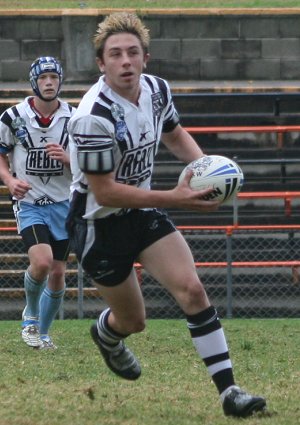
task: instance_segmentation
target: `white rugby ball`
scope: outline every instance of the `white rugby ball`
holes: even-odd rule
[[[226,157],[217,155],[207,155],[196,160],[187,165],[182,171],[179,177],[179,183],[182,181],[185,175],[186,171],[191,169],[193,171],[193,175],[190,181],[190,187],[194,190],[202,190],[212,186],[213,191],[202,198],[205,200],[217,200],[222,203],[232,200],[241,189],[244,181],[243,173],[240,167],[232,160]]]

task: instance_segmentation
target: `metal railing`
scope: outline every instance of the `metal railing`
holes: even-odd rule
[[[300,285],[292,279],[293,270],[300,267],[299,255],[300,249],[300,225],[258,226],[240,226],[238,218],[238,204],[240,200],[258,198],[265,199],[276,198],[284,200],[284,214],[291,214],[291,201],[300,196],[300,192],[285,191],[241,192],[236,199],[232,226],[179,226],[191,248],[195,259],[195,264],[211,299],[225,317],[280,317],[284,316],[295,317],[300,316]],[[20,240],[16,233],[16,227],[12,225],[14,220],[1,220],[0,241],[3,234],[7,235],[2,247],[3,257],[1,275],[0,302],[6,319],[8,312],[16,313],[18,319],[24,303],[24,291],[22,283],[22,275],[27,266],[27,255],[17,254],[15,244],[10,247],[8,234]],[[60,313],[60,318],[69,317],[88,317],[103,307],[101,295],[77,263],[72,255],[66,274],[67,287],[64,303]],[[139,264],[135,264],[144,294],[149,317],[180,317],[182,314],[172,299]],[[290,131],[300,131],[300,126],[242,126],[235,127],[200,127],[186,128],[191,133],[217,132],[266,131],[281,134]],[[13,264],[13,269],[3,269],[4,259],[10,254],[11,257],[7,263]],[[279,138],[278,148],[282,149],[282,139]]]
[[[284,144],[283,135],[286,133],[296,132],[300,132],[300,125],[245,125],[240,126],[214,126],[184,127],[191,135],[198,134],[206,134],[229,133],[275,133],[277,136],[277,148],[282,149]]]
[[[297,318],[300,314],[300,282],[293,282],[294,269],[300,267],[299,253],[300,249],[300,225],[272,226],[177,226],[186,239],[194,255],[195,265],[212,301],[226,317],[277,317],[288,316]],[[66,274],[67,287],[64,301],[59,318],[78,318],[89,317],[102,308],[104,304],[99,291],[93,287],[92,283],[72,254]],[[14,305],[15,314],[19,317],[25,298],[23,283],[23,275],[28,263],[26,254],[17,254],[6,245],[6,253],[2,257],[2,264],[7,261],[6,257],[10,257],[9,263],[14,265],[12,269],[1,270],[0,306],[5,310]],[[169,295],[143,268],[139,263],[135,264],[145,299],[146,307],[151,317],[181,317],[182,313]],[[10,232],[16,237],[15,229],[0,228],[1,234]],[[16,313],[18,304],[20,310]]]
[[[193,124],[198,121],[198,125],[202,125],[207,126],[207,122],[214,126],[218,125],[222,122],[226,125],[241,123],[255,124],[268,122],[272,125],[276,124],[291,123],[299,123],[300,117],[300,93],[297,91],[258,91],[252,90],[248,92],[231,90],[227,92],[215,91],[205,91],[178,93],[173,92],[174,103],[178,105],[181,117],[189,122],[192,120]]]

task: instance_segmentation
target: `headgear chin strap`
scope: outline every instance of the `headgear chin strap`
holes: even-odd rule
[[[45,101],[50,101],[56,98],[59,94],[62,82],[63,76],[63,72],[62,67],[59,61],[53,57],[46,56],[44,57],[40,57],[35,60],[32,64],[30,68],[29,77],[32,89],[36,95],[40,98]],[[39,90],[37,81],[40,75],[44,73],[49,73],[47,72],[53,73],[57,73],[59,77],[59,86],[56,94],[53,99],[47,99],[43,98]]]

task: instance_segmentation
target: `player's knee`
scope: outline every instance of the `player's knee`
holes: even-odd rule
[[[145,319],[137,317],[138,318],[132,318],[128,320],[123,321],[122,326],[123,324],[124,329],[124,333],[130,334],[142,332],[145,328]]]
[[[65,278],[65,271],[59,270],[51,270],[50,274],[50,278],[54,281],[60,281],[64,282]]]
[[[190,311],[196,308],[201,308],[207,299],[207,295],[205,290],[201,282],[196,280],[186,281],[179,296],[181,306],[182,306],[185,312]]]
[[[145,328],[145,320],[139,320],[134,323],[134,333],[138,333],[143,331]]]
[[[43,257],[35,259],[31,262],[31,268],[33,272],[33,274],[38,275],[44,276],[48,275],[51,267],[52,259],[46,257]]]

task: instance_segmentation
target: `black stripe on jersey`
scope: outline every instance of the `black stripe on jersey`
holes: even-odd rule
[[[23,146],[27,149],[29,148],[28,144],[32,147],[34,147],[34,145],[32,141],[32,139],[28,130],[26,126],[22,126],[22,128],[24,128],[27,134],[27,140],[24,140],[22,143]],[[20,117],[19,111],[18,110],[16,106],[13,106],[11,109],[15,116],[16,117]],[[16,131],[17,130],[12,127],[11,126],[11,130],[15,136]]]
[[[106,96],[105,96],[103,92],[101,92],[100,91],[99,96],[101,100],[109,105],[110,108],[111,106],[114,102]]]
[[[152,81],[150,77],[146,75],[144,75],[145,80],[147,83],[152,93],[152,95],[154,94],[156,90]],[[158,124],[158,119],[156,115],[154,113],[153,115],[153,123],[155,138],[157,138]],[[153,110],[153,103],[152,104],[152,112]],[[153,102],[153,100],[151,101]]]
[[[171,99],[172,104],[170,104],[165,116],[167,118],[167,122],[165,122],[162,129],[163,133],[168,133],[173,130],[178,125],[179,121],[179,117],[176,110],[176,115],[173,116],[171,120],[168,117],[172,110],[172,109],[176,107],[173,105],[173,100]],[[158,77],[155,77],[156,80],[163,97],[165,103],[164,107],[168,105],[168,94],[167,87],[165,81]]]
[[[16,106],[14,106],[9,110],[13,113],[14,117],[13,119],[8,112],[5,112],[2,118],[2,122],[7,125],[10,129],[11,133],[16,137],[16,133],[18,129],[13,127],[14,118],[20,117],[19,111],[18,110]],[[22,137],[22,144],[27,150],[29,147],[29,143],[33,148],[33,145],[31,137],[28,131],[26,126],[24,125],[25,126],[20,127],[26,131],[26,139]]]
[[[67,147],[69,142],[69,138],[67,129],[68,123],[70,119],[70,117],[66,117],[65,120],[64,126],[62,131],[61,136],[59,143],[64,149],[65,151]]]
[[[168,98],[166,85],[164,81],[160,78],[155,76],[152,76],[152,80],[149,75],[144,75],[145,80],[149,87],[152,93],[151,97],[152,103],[152,111],[156,110],[155,109],[154,103],[155,101],[153,100],[156,94],[160,95],[162,100],[161,111],[167,106],[168,102]],[[159,126],[159,122],[161,119],[161,114],[153,113],[153,124],[155,131],[155,136],[157,139],[157,133]],[[154,79],[157,85],[157,86],[154,84],[153,79]]]
[[[78,151],[99,151],[99,152],[103,150],[112,149],[112,142],[110,141],[101,142],[101,145],[99,145],[99,139],[93,143],[87,142],[89,143],[79,144],[77,145],[78,149]]]
[[[110,107],[114,102],[106,96],[101,92],[100,92],[98,96],[102,101],[109,105],[109,109],[104,106],[96,102],[93,107],[92,110],[92,115],[94,110],[95,110],[94,116],[95,115],[100,116],[105,118],[109,120],[114,126],[116,129],[116,121],[113,116],[112,116]],[[123,153],[126,149],[133,148],[133,142],[132,137],[127,127],[127,131],[125,136],[125,140],[118,140],[116,136],[116,138],[120,151]]]
[[[179,121],[179,117],[177,111],[175,116],[173,116],[172,120],[169,120],[165,123],[164,123],[162,131],[165,132],[170,132],[178,125]],[[155,77],[156,80],[163,95],[163,96],[165,103],[165,107],[168,103],[167,90],[165,82],[160,78],[159,77]],[[166,113],[166,117],[168,117],[174,106],[173,104],[170,104],[168,109]]]
[[[156,76],[153,76],[158,86],[159,90],[159,91],[162,95],[163,99],[163,107],[166,107],[168,103],[168,99],[167,90],[166,84],[164,80]],[[146,75],[144,75],[145,80],[149,86],[151,90],[152,94],[156,92],[156,88],[154,86],[153,82],[152,82],[150,77]]]
[[[153,94],[154,92],[154,86],[150,78],[146,75],[144,75],[145,80],[150,88],[152,92]]]
[[[96,146],[96,148],[99,148],[99,142],[102,146],[102,144],[112,143],[111,139],[109,136],[105,135],[96,135],[98,134],[92,135],[88,135],[84,134],[74,133],[74,139],[79,149],[80,147],[85,148],[85,146]]]
[[[115,102],[107,97],[108,96],[105,96],[103,92],[100,92],[99,96],[102,101],[108,104],[110,108]],[[132,137],[129,131],[127,126],[127,131],[124,137],[126,142],[128,143],[128,147],[131,148],[133,148],[133,144]],[[120,151],[123,152],[126,150],[127,146],[124,146],[124,141],[121,141],[116,138]],[[112,115],[111,113],[111,115],[112,117],[114,121],[113,121],[116,128],[116,121]],[[116,133],[117,135],[117,130]]]
[[[163,126],[162,132],[167,133],[172,131],[179,123],[179,117],[177,112],[176,111],[176,115],[174,115],[173,119],[166,122]]]
[[[13,106],[11,109],[15,116],[15,117],[19,117],[20,115],[16,106]]]
[[[166,107],[168,103],[167,88],[165,82],[160,78],[156,76],[154,77],[158,85],[159,89],[162,94],[164,102],[164,107]]]
[[[12,130],[13,130],[11,126],[12,120],[11,116],[9,115],[7,111],[6,111],[2,114],[1,121],[5,125],[10,128],[11,132],[14,134]],[[4,143],[0,145],[3,149],[3,152],[7,152],[12,150],[13,148],[14,147],[9,147],[5,144]]]
[[[12,120],[11,116],[9,115],[7,111],[5,111],[2,116],[1,119],[2,122],[6,125],[11,128],[11,124]]]
[[[104,106],[99,104],[100,103],[95,102],[92,108],[91,113],[93,115],[102,117],[106,119],[112,123],[113,124],[114,124],[114,120],[111,114],[110,109]]]

